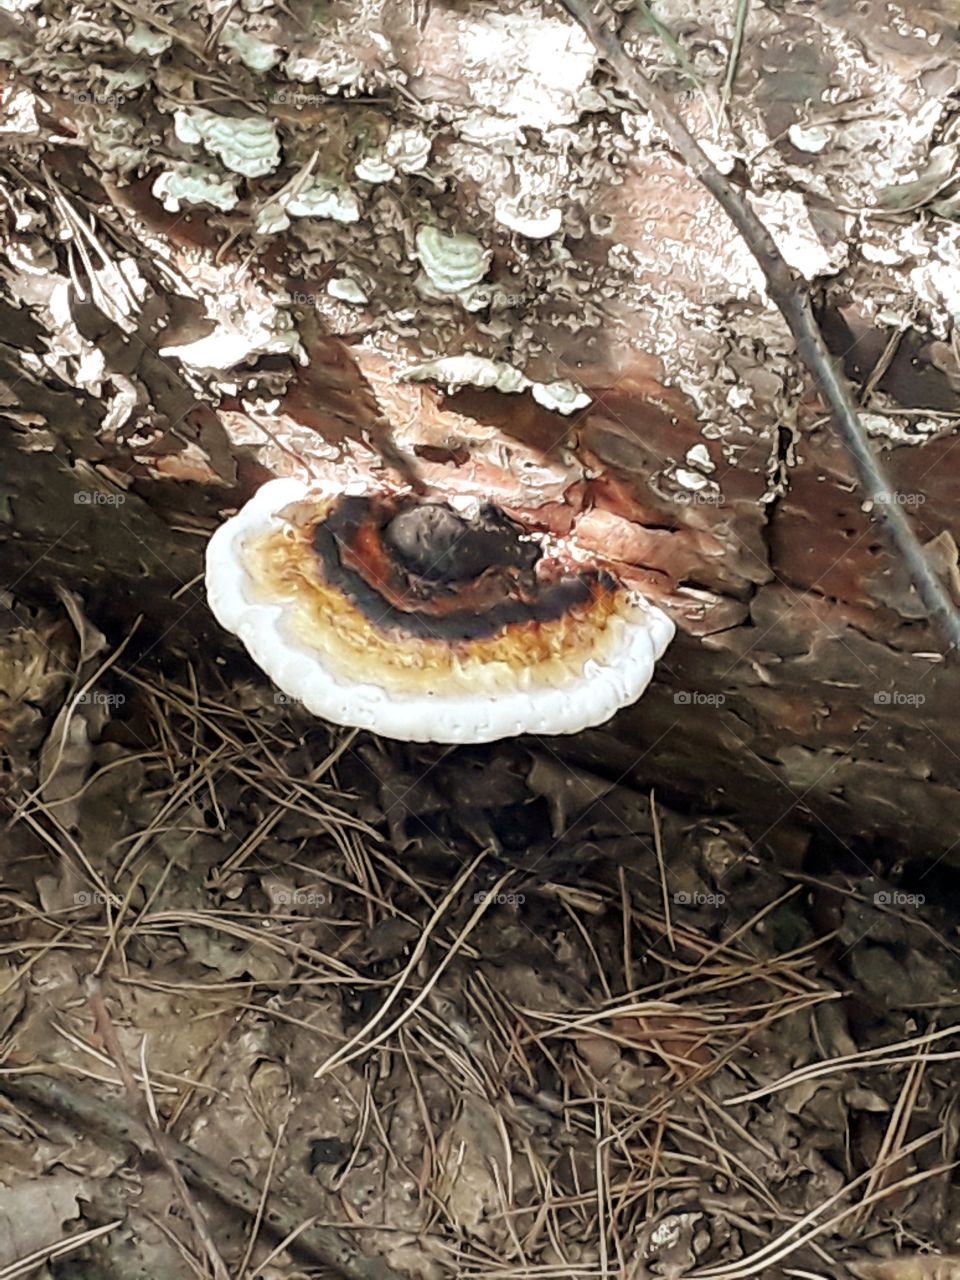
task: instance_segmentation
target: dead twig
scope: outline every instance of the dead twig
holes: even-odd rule
[[[146,1126],[155,1154],[166,1171],[204,1249],[216,1280],[229,1280],[229,1274],[214,1240],[206,1219],[187,1188],[183,1176],[169,1147],[169,1137],[161,1130],[157,1121],[152,1095],[148,1093],[149,1103],[147,1110]],[[106,1051],[113,1060],[124,1086],[128,1105],[134,1114],[140,1108],[142,1100],[129,1065],[125,1058],[104,1000],[99,980],[94,979],[91,985],[90,1004],[94,1017],[95,1028]],[[142,1077],[147,1088],[146,1065],[144,1057]]]
[[[734,24],[734,29],[722,91],[722,99],[724,106],[728,105],[731,99],[738,69],[744,34],[749,8],[750,0],[737,0],[737,6]]]
[[[0,1094],[52,1111],[83,1128],[92,1128],[148,1157],[154,1153],[154,1142],[144,1123],[123,1112],[113,1099],[96,1099],[65,1082],[40,1073],[25,1072],[14,1074],[0,1073]],[[311,1215],[270,1195],[262,1209],[262,1224],[275,1235],[289,1240],[290,1251],[318,1265],[337,1280],[405,1280],[380,1258],[363,1257],[348,1234],[335,1228],[315,1225]],[[254,1219],[260,1210],[262,1193],[243,1179],[234,1176],[189,1147],[168,1136],[167,1148],[187,1184],[208,1193]]]

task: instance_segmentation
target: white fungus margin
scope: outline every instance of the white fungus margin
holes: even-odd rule
[[[283,527],[282,511],[290,504],[308,499],[317,489],[308,482],[290,478],[268,481],[241,510],[214,533],[207,548],[206,585],[210,608],[220,625],[241,639],[253,660],[283,692],[323,719],[406,741],[464,744],[488,742],[525,733],[553,735],[576,732],[606,722],[615,712],[637,700],[651,680],[655,664],[675,634],[675,626],[668,616],[635,592],[625,593],[625,610],[616,618],[619,634],[613,646],[608,644],[601,660],[587,658],[580,675],[559,687],[538,686],[535,679],[518,679],[517,687],[504,693],[440,695],[429,692],[399,695],[373,683],[352,683],[325,667],[322,646],[307,645],[285,626],[285,602],[267,598],[251,576],[245,552],[253,542]]]

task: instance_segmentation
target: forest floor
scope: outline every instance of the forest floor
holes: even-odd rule
[[[700,187],[553,5],[392,2],[181,6],[157,24],[147,7],[41,3],[6,4],[0,296],[0,523],[10,580],[71,585],[41,611],[0,593],[0,1280],[279,1280],[323,1276],[362,1280],[782,1280],[959,1280],[960,942],[955,875],[929,851],[953,843],[958,812],[953,672],[916,695],[916,612],[899,595],[818,404],[803,395],[790,336],[758,290],[757,269]],[[566,494],[601,505],[595,540],[678,595],[677,676],[642,704],[669,714],[671,745],[643,714],[623,737],[718,810],[739,786],[741,826],[680,801],[561,763],[549,738],[458,749],[410,746],[322,727],[234,656],[191,662],[174,648],[176,610],[199,650],[209,634],[197,577],[208,531],[267,476],[378,437],[385,421],[438,487],[492,489],[490,456],[535,509],[572,517]],[[623,30],[632,55],[682,100],[684,117],[753,199],[790,263],[817,291],[835,344],[918,529],[954,576],[960,219],[956,3],[664,3],[654,29],[638,5]],[[869,852],[791,825],[761,837],[781,788],[797,815],[843,812],[839,831],[874,835]],[[424,274],[422,231],[440,228],[478,277],[468,294]],[[144,656],[141,634],[114,648],[86,615],[107,625],[150,614],[166,640]],[[678,692],[725,689],[726,716],[677,718]],[[595,404],[575,429],[542,401],[549,390]],[[465,390],[442,402],[451,357],[469,357]],[[883,850],[895,817],[917,846],[910,859]],[[515,379],[510,394],[490,391],[491,372]]]
[[[240,663],[170,671],[128,666],[65,595],[63,613],[22,614],[2,643],[0,721],[8,748],[0,950],[0,1276],[277,1278],[319,1275],[440,1280],[444,1277],[691,1277],[954,1278],[960,1234],[957,1077],[960,970],[956,910],[936,869],[884,865],[803,839],[776,866],[732,824],[673,811],[662,801],[560,764],[549,739],[527,739],[474,749],[414,747],[320,726]]]

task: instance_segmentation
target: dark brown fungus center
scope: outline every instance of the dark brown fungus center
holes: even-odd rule
[[[553,572],[541,579],[536,571],[541,554],[538,544],[494,505],[485,505],[473,519],[464,518],[444,503],[395,505],[364,497],[341,498],[314,529],[313,544],[327,582],[336,586],[379,628],[398,628],[410,635],[455,641],[487,638],[510,626],[532,622],[551,623],[576,606],[586,604],[596,592],[614,588],[615,580],[598,571]]]
[[[427,503],[409,507],[392,518],[384,530],[384,541],[408,571],[431,581],[455,582],[477,577],[486,570],[495,567],[533,568],[539,556],[537,545],[521,537],[522,530],[492,504],[486,504],[475,518],[465,519],[445,504]]]

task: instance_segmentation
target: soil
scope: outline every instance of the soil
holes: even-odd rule
[[[879,1277],[950,1276],[924,1261],[960,1247],[960,1199],[955,1171],[960,955],[955,901],[937,869],[860,858],[796,831],[771,858],[732,823],[703,818],[560,761],[549,738],[474,748],[415,747],[322,727],[235,663],[212,660],[173,675],[123,672],[74,599],[58,612],[24,615],[2,648],[4,678],[25,681],[4,719],[15,779],[4,857],[0,1100],[0,1258],[9,1266],[39,1250],[57,1280],[198,1275],[256,1276],[485,1277]]]

